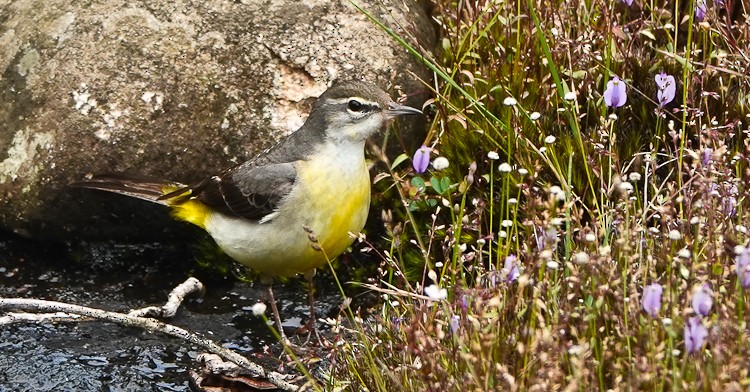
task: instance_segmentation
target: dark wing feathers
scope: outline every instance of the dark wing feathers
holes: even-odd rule
[[[103,190],[122,194],[165,205],[179,204],[190,199],[197,199],[213,209],[230,216],[235,216],[253,220],[260,220],[274,212],[284,197],[292,190],[296,177],[296,170],[292,162],[278,163],[271,162],[265,156],[260,159],[246,162],[219,173],[193,186],[189,186],[182,184],[150,177],[124,174],[115,174],[97,175],[88,180],[71,184],[71,186]],[[167,189],[176,189],[165,194]]]
[[[259,165],[251,161],[226,170],[182,191],[173,192],[174,196],[178,197],[188,191],[191,197],[199,200],[208,206],[227,215],[240,217],[252,220],[259,220],[271,213],[276,209],[281,201],[291,190],[296,178],[296,171],[292,163],[280,163]]]
[[[137,198],[164,205],[169,204],[161,197],[165,189],[178,187],[184,189],[185,185],[153,177],[140,175],[134,175],[122,173],[116,173],[112,174],[106,174],[96,175],[85,181],[77,182],[71,184],[69,186],[102,190]]]

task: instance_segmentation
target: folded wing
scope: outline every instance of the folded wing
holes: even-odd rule
[[[172,203],[179,203],[182,198],[197,199],[211,208],[227,215],[240,217],[251,220],[262,220],[274,212],[285,196],[292,190],[296,177],[296,170],[293,163],[276,163],[259,165],[251,161],[234,167],[210,177],[194,186],[187,186],[161,196],[159,200],[168,200]]]

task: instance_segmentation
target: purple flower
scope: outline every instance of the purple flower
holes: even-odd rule
[[[457,315],[451,315],[451,317],[449,321],[449,326],[451,333],[451,334],[455,335],[458,331],[460,326],[460,317]]]
[[[738,189],[736,184],[725,184],[725,190],[727,190],[727,196],[721,199],[722,211],[726,216],[731,218],[735,216],[737,211],[737,201],[736,197],[738,193]]]
[[[545,250],[549,245],[552,250],[555,250],[558,240],[558,233],[555,227],[552,226],[545,230],[543,227],[537,226],[536,225],[534,233],[537,247],[537,251]]]
[[[603,95],[606,106],[617,108],[622,106],[626,103],[627,99],[626,88],[625,83],[620,80],[616,75],[615,77],[607,83],[607,87]]]
[[[713,154],[713,149],[709,148],[704,148],[701,152],[701,162],[702,166],[708,166],[711,162]]]
[[[696,0],[695,5],[695,19],[699,21],[699,22],[704,20],[705,18],[706,10],[707,8],[705,0]]]
[[[705,344],[706,339],[708,335],[708,332],[699,317],[691,317],[685,325],[684,332],[685,348],[688,354],[694,353],[702,349]]]
[[[520,273],[517,264],[517,257],[514,255],[510,255],[505,258],[504,264],[504,268],[502,269],[502,273],[507,283],[511,283],[517,279],[520,275]]]
[[[711,182],[708,187],[709,195],[716,198],[721,208],[719,212],[723,213],[726,217],[731,218],[735,216],[737,212],[737,206],[738,188],[735,183],[725,182],[718,184]]]
[[[655,80],[658,88],[657,97],[659,107],[663,107],[669,103],[674,99],[676,91],[676,85],[674,77],[663,72],[656,75]]]
[[[645,287],[642,298],[642,307],[647,313],[653,317],[657,317],[661,306],[661,298],[663,290],[661,286],[657,283],[655,283]]]
[[[715,0],[715,3],[717,7],[724,7],[726,3],[725,0]]]
[[[736,255],[735,259],[735,263],[736,273],[738,277],[740,283],[742,287],[746,289],[750,287],[750,250],[746,247],[742,247],[741,251]]]
[[[413,167],[416,173],[421,174],[425,172],[430,162],[430,155],[431,149],[428,147],[423,145],[416,151],[413,157]]]
[[[703,316],[707,316],[709,313],[713,304],[713,292],[708,284],[704,284],[693,293],[692,302],[692,308],[698,315]]]
[[[628,7],[632,5],[633,1],[634,0],[620,0],[624,3],[628,6]]]

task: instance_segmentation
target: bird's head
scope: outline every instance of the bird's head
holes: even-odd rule
[[[308,121],[319,122],[318,126],[323,126],[326,138],[359,142],[363,141],[385,127],[388,120],[401,115],[422,114],[420,110],[395,103],[387,93],[375,85],[360,81],[337,82],[318,98]]]

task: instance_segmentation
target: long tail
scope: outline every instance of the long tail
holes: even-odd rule
[[[96,175],[86,181],[76,182],[69,185],[75,187],[94,189],[106,191],[124,195],[164,205],[170,205],[170,199],[173,197],[165,198],[161,197],[168,193],[173,193],[180,189],[185,189],[187,193],[186,185],[153,177],[124,174],[106,174],[102,175]]]

